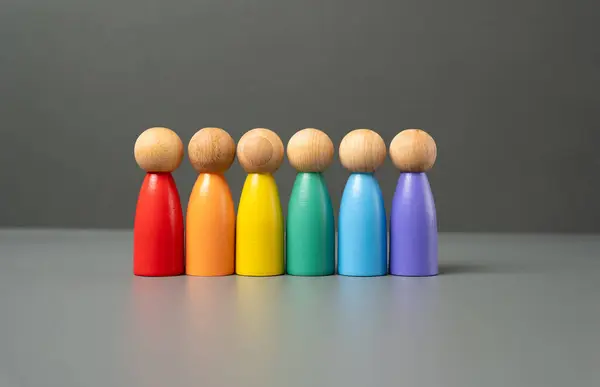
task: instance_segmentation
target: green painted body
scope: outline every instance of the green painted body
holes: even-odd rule
[[[335,273],[335,241],[334,236],[335,230],[332,204],[322,173],[299,173],[296,177],[288,205],[288,209],[286,233],[286,270],[288,275],[309,276],[318,276],[331,275]]]

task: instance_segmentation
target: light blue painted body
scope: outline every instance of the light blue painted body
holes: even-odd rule
[[[348,276],[379,276],[387,274],[387,223],[383,197],[378,182],[372,173],[352,173],[347,182],[342,197],[338,221],[338,274]]]

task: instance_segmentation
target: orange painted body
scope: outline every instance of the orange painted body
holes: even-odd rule
[[[220,276],[233,274],[235,267],[235,214],[234,205],[228,183],[223,175],[214,173],[202,173],[198,177],[191,193],[187,209],[186,224],[186,274],[196,276]]]

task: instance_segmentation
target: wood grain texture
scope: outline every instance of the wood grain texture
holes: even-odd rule
[[[432,168],[437,158],[437,147],[433,138],[426,132],[420,129],[406,129],[396,135],[390,144],[390,157],[395,166],[402,172],[426,172]]]
[[[175,132],[168,128],[160,127],[155,127],[145,130],[137,139],[134,146],[134,156],[137,163],[140,167],[148,172],[171,172],[178,168],[182,161],[184,152],[182,142],[180,138]]]
[[[290,163],[298,172],[322,172],[327,169],[333,160],[334,152],[334,147],[333,143],[328,135],[320,130],[312,128],[306,128],[295,133],[288,142],[287,149],[287,156]]]
[[[387,152],[385,142],[379,134],[369,129],[356,129],[347,134],[342,140],[340,144],[339,151],[340,160],[343,166],[352,172],[358,172],[369,173],[373,172],[384,162]]]
[[[274,173],[281,165],[284,155],[284,146],[281,140],[277,134],[269,129],[261,128],[256,128],[245,133],[239,141],[237,149],[238,159],[241,165],[247,173]]]
[[[201,129],[192,137],[188,145],[188,157],[194,169],[199,173],[222,173],[229,169],[235,158],[236,147],[233,138],[224,129],[211,127]]]

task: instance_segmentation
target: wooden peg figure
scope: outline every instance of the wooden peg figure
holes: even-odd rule
[[[386,155],[386,146],[381,136],[372,130],[364,129],[357,129],[347,134],[342,140],[339,150],[340,160],[343,166],[351,172],[347,182],[342,196],[338,221],[338,274],[349,276],[379,276],[387,274],[387,231],[386,216],[383,197],[378,182],[372,173],[384,162]]]
[[[238,161],[248,174],[243,187],[238,208],[236,227],[236,273],[245,276],[271,276],[284,274],[284,257],[283,218],[278,189],[273,174],[281,165],[284,155],[284,147],[280,138],[272,131],[262,128],[256,128],[245,133],[239,141],[237,148]]]
[[[401,172],[392,202],[390,229],[390,271],[391,275],[410,276],[432,276],[438,274],[438,250],[436,210],[434,200],[426,172],[432,168],[436,160],[437,154],[436,144],[432,137],[424,131],[419,129],[406,129],[395,136],[390,145],[390,156],[394,164]]]
[[[147,172],[142,184],[137,203],[134,225],[134,243],[133,266],[134,274],[140,276],[165,276],[180,275],[184,273],[183,219],[180,199],[175,182],[171,174],[181,163],[183,156],[183,145],[178,135],[168,128],[156,127],[145,130],[138,138],[134,147],[134,154],[137,164]]]
[[[328,190],[322,172],[332,163],[334,152],[334,146],[328,135],[318,129],[308,128],[296,133],[288,142],[287,153],[290,164],[298,171],[289,201],[286,232],[286,274],[306,276],[318,276],[331,275],[335,273],[335,236],[333,210]]]
[[[188,146],[188,157],[193,167],[199,174],[191,193],[187,209],[186,224],[186,274],[196,276],[217,276],[230,275],[234,273],[235,225],[235,211],[231,191],[223,173],[229,169],[235,158],[235,144],[233,138],[224,130],[220,128],[202,128],[191,139]]]

